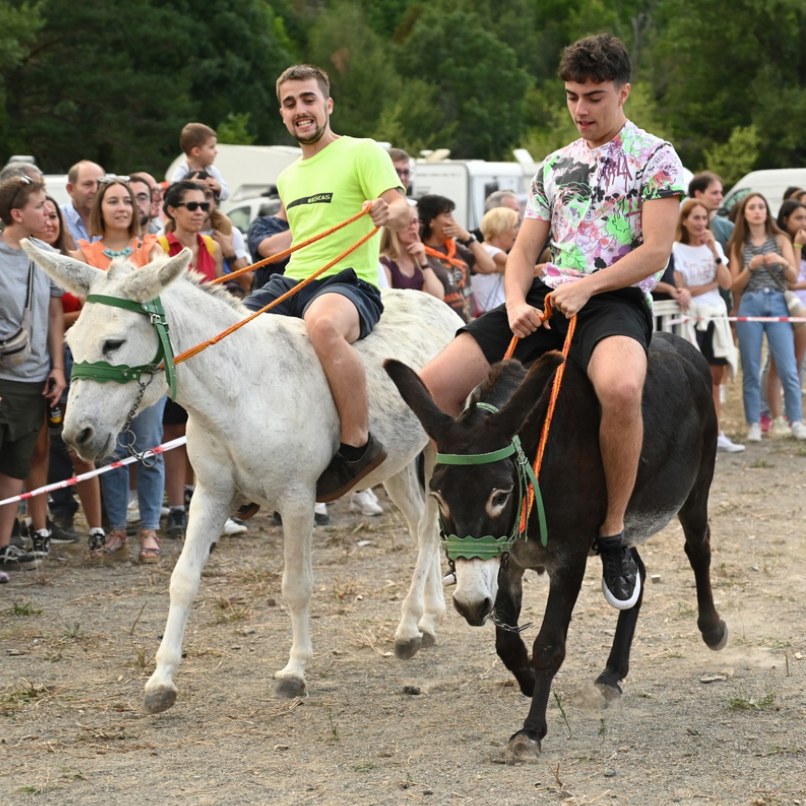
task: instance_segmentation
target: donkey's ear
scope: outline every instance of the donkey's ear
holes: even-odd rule
[[[454,422],[454,418],[442,411],[436,404],[419,376],[410,368],[401,362],[394,359],[387,359],[384,363],[384,368],[397,387],[404,400],[417,417],[429,437],[439,443],[439,437],[444,435],[446,431]]]
[[[86,297],[94,280],[105,276],[105,272],[90,266],[86,263],[52,250],[45,250],[36,245],[33,240],[25,238],[21,240],[20,245],[30,259],[43,269],[46,273],[56,284],[74,294],[82,297]]]
[[[527,420],[549,396],[551,381],[557,369],[563,362],[562,354],[557,351],[552,351],[545,354],[531,366],[525,378],[506,404],[495,417],[495,425],[506,424],[508,431],[504,436],[506,441],[510,439],[521,430]]]
[[[192,255],[190,249],[184,248],[175,256],[168,258],[161,256],[145,266],[131,273],[126,279],[123,286],[123,290],[127,297],[138,302],[146,302],[159,296],[166,287],[184,273]]]

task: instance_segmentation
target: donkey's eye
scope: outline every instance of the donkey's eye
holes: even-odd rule
[[[511,491],[507,490],[498,490],[493,493],[491,497],[491,506],[498,508],[503,507],[507,502],[509,498]]]
[[[105,340],[103,344],[103,354],[109,354],[120,349],[124,343],[124,340]]]

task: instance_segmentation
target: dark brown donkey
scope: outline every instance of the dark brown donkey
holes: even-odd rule
[[[546,709],[552,681],[564,659],[567,631],[593,544],[606,509],[606,487],[598,440],[600,409],[587,375],[572,361],[568,362],[551,427],[539,480],[547,531],[540,529],[538,506],[533,507],[525,536],[518,533],[518,507],[530,478],[523,466],[533,463],[542,424],[546,416],[552,377],[562,360],[556,352],[544,356],[527,371],[515,360],[498,364],[474,392],[464,412],[457,419],[439,410],[417,375],[399,361],[386,361],[385,368],[437,447],[439,460],[429,486],[439,505],[442,534],[450,559],[455,562],[457,585],[453,603],[470,624],[496,623],[496,651],[532,704],[522,729],[512,735],[505,755],[512,761],[537,757],[546,731]],[[635,547],[665,526],[677,514],[685,535],[685,550],[695,576],[698,606],[698,627],[706,644],[714,650],[725,647],[728,630],[714,608],[709,572],[711,556],[707,504],[715,463],[717,430],[709,368],[699,351],[678,337],[658,333],[652,339],[643,402],[645,436],[636,485],[626,514],[625,533],[644,582],[647,573]],[[632,609],[621,611],[607,665],[595,682],[605,696],[618,695],[629,670],[629,654],[643,595]],[[522,578],[526,568],[548,573],[550,588],[543,621],[529,657],[518,626],[522,595]]]

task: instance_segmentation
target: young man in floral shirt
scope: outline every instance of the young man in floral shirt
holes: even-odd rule
[[[600,445],[608,491],[607,512],[596,543],[604,563],[604,598],[617,609],[630,609],[640,596],[640,575],[628,547],[623,544],[624,518],[636,477],[643,438],[641,403],[652,325],[650,292],[668,262],[678,216],[679,197],[685,195],[681,162],[671,145],[633,125],[622,109],[630,93],[630,59],[622,42],[608,33],[579,40],[563,51],[558,75],[564,82],[568,109],[581,138],[545,158],[533,181],[523,222],[508,261],[505,283],[506,303],[461,330],[456,340],[424,369],[421,376],[438,404],[451,413],[459,413],[470,390],[487,376],[491,364],[501,359],[513,334],[520,339],[514,356],[525,363],[562,346],[570,318],[579,315],[570,357],[587,372],[601,405]],[[535,280],[535,263],[547,244],[551,253],[540,278]],[[550,291],[555,314],[548,323],[543,320],[544,299]]]

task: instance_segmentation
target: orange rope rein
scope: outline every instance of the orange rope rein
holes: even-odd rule
[[[546,417],[544,421],[533,467],[535,478],[539,479],[540,472],[550,429],[565,370],[567,359],[577,322],[577,318],[575,314],[570,318],[567,332],[562,349],[563,363],[558,367],[553,380]],[[523,503],[519,527],[520,532],[525,532],[527,523],[534,503],[535,495],[534,489],[530,484],[527,499]],[[544,310],[543,321],[549,319],[553,313],[550,293],[544,299]],[[504,356],[504,361],[512,358],[519,339],[514,335]]]
[[[257,311],[253,312],[210,339],[200,343],[186,350],[174,358],[174,364],[178,364],[196,355],[206,348],[215,344],[224,338],[242,327],[260,315],[266,312],[292,296],[374,236],[380,228],[375,226],[373,229],[333,259],[283,294]],[[368,211],[364,210],[360,215],[364,215]],[[357,216],[350,220],[355,220]]]
[[[320,240],[354,222],[369,212],[370,207],[367,202],[362,210],[344,221],[329,228],[278,253],[271,255],[252,264],[209,281],[215,283],[222,283],[266,265],[283,259],[294,252]]]

